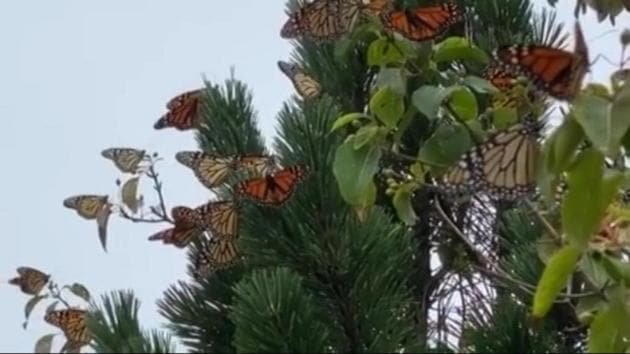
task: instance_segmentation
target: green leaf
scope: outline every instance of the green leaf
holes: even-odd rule
[[[398,215],[400,219],[408,225],[414,225],[417,219],[417,215],[415,213],[411,204],[411,198],[415,189],[415,184],[407,183],[402,185],[397,188],[392,200],[393,205],[396,210]]]
[[[359,129],[356,134],[353,140],[353,146],[355,150],[359,149],[368,144],[374,145],[379,143],[387,134],[387,129],[382,127],[372,125],[370,126],[365,126]]]
[[[404,112],[404,105],[402,97],[389,87],[382,88],[374,94],[369,103],[370,109],[384,125],[390,128],[395,128],[397,124],[400,120]]]
[[[498,129],[501,129],[509,127],[518,122],[519,117],[517,112],[515,109],[506,107],[500,107],[492,110],[493,117],[493,121],[495,125]]]
[[[332,132],[336,131],[336,130],[349,124],[356,120],[358,120],[362,118],[368,118],[369,120],[369,117],[362,113],[360,113],[354,112],[356,113],[352,113],[346,114],[338,118],[337,119],[333,124],[331,131]]]
[[[425,85],[417,89],[412,95],[412,102],[418,110],[428,118],[432,120],[437,118],[438,111],[440,106],[445,99],[450,96],[453,91],[457,89],[457,86],[454,87],[444,88],[429,85]]]
[[[611,127],[610,134],[610,138],[608,146],[608,154],[613,154],[618,151],[622,138],[624,137],[630,126],[630,84],[627,84],[615,97],[610,109]]]
[[[366,145],[359,149],[354,149],[355,136],[351,136],[346,142],[338,147],[336,151],[335,160],[333,164],[333,172],[336,178],[339,189],[342,196],[350,205],[364,207],[368,204],[370,197],[368,188],[375,188],[373,182],[373,176],[378,170],[378,165],[381,154],[381,150],[377,147],[370,146]]]
[[[477,76],[469,75],[464,78],[463,84],[471,88],[475,91],[481,93],[495,93],[499,91],[491,82],[487,80]]]
[[[584,132],[580,125],[573,119],[572,115],[567,115],[563,120],[563,122],[548,140],[544,147],[545,165],[547,169],[555,174],[558,174],[567,169],[575,154],[577,147],[584,138]]]
[[[573,109],[573,113],[576,120],[582,127],[594,146],[604,154],[608,153],[610,130],[611,129],[609,116],[610,102],[604,98],[588,95],[578,95],[574,101]]]
[[[602,265],[611,279],[619,283],[625,282],[626,284],[630,284],[630,264],[619,259],[610,256],[602,253],[598,259]]]
[[[604,266],[600,258],[594,256],[598,253],[587,253],[585,257],[582,257],[578,264],[579,265],[578,269],[582,272],[593,285],[598,288],[603,288],[605,285],[610,283],[611,278]]]
[[[75,283],[69,288],[72,293],[81,298],[87,302],[90,302],[91,297],[89,292],[85,286],[79,283]]]
[[[31,298],[26,304],[24,309],[25,317],[27,320],[37,304],[42,300],[48,297],[48,295],[43,295],[39,296],[39,295]]]
[[[561,249],[555,254],[551,258],[544,271],[538,284],[534,298],[532,314],[535,318],[540,318],[544,317],[551,307],[556,297],[565,286],[569,277],[572,273],[581,254],[580,250],[571,245],[567,245]]]
[[[451,108],[455,113],[458,117],[465,121],[471,120],[476,118],[478,114],[478,110],[476,98],[473,94],[468,88],[464,87],[459,87],[451,93],[449,103]]]
[[[588,341],[588,352],[593,353],[617,353],[624,352],[625,347],[624,340],[624,328],[627,328],[627,324],[630,319],[627,311],[624,305],[624,288],[620,286],[615,290],[611,291],[612,295],[609,302],[609,308],[598,313],[591,324]]]
[[[382,68],[379,72],[377,81],[376,83],[377,87],[382,88],[386,87],[390,88],[395,92],[401,96],[404,96],[406,93],[406,78],[403,74],[401,69],[395,68]]]
[[[47,334],[49,335],[45,335],[38,339],[35,345],[34,352],[37,353],[51,353],[53,339],[55,336],[55,334]]]
[[[599,295],[593,295],[589,296],[580,298],[576,307],[575,312],[580,321],[585,324],[589,324],[592,320],[595,313],[603,309],[606,305],[605,300]]]
[[[55,310],[57,305],[58,305],[59,301],[55,301],[52,303],[46,308],[45,313],[45,314],[49,314],[48,313]]]
[[[449,166],[461,157],[461,155],[471,147],[473,143],[467,130],[461,124],[454,124],[452,125],[442,125],[437,128],[435,132],[425,143],[421,148],[419,154],[419,159],[423,162],[436,165]]]
[[[482,50],[471,43],[465,37],[449,37],[437,45],[437,48],[433,59],[437,62],[460,60],[468,60],[477,62],[483,64],[487,64],[489,61],[488,55]]]
[[[405,61],[405,57],[403,53],[392,43],[385,38],[380,38],[373,41],[368,48],[367,56],[368,66],[379,66],[389,64],[403,64]]]

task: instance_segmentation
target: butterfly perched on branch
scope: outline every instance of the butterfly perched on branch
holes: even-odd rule
[[[198,89],[185,92],[172,98],[167,104],[168,112],[157,120],[154,125],[154,129],[174,128],[181,131],[197,128],[199,123],[199,109],[203,92],[203,89]]]
[[[148,237],[148,240],[153,241],[162,241],[163,244],[171,244],[179,248],[184,248],[193,240],[198,238],[203,235],[204,229],[199,226],[204,224],[200,214],[196,210],[182,206],[172,207],[171,214],[174,222],[174,226],[158,232]]]
[[[109,148],[102,151],[101,154],[103,157],[113,161],[115,165],[121,172],[126,173],[135,174],[138,172],[140,163],[144,160],[146,155],[144,150],[135,149],[131,148]]]
[[[64,310],[54,310],[47,313],[44,318],[45,322],[46,322],[61,329],[71,347],[83,346],[89,344],[91,340],[91,335],[86,325],[86,317],[87,313],[85,310],[75,309],[66,309]]]
[[[275,171],[262,177],[245,180],[239,183],[236,189],[236,194],[253,200],[261,204],[272,205],[281,205],[289,199],[295,190],[298,184],[305,178],[309,171],[306,165],[299,164],[288,167],[284,169]]]
[[[286,62],[282,61],[278,61],[277,64],[279,68],[291,81],[294,87],[300,96],[305,99],[316,99],[321,93],[321,85],[312,77],[300,70],[296,64]]]
[[[495,60],[504,64],[503,68],[514,73],[520,73],[528,77],[538,88],[556,99],[565,100],[572,100],[580,89],[584,78],[589,69],[589,54],[579,22],[575,22],[575,50],[571,52],[561,49],[543,45],[532,44],[526,45],[521,44],[501,46],[496,49],[493,54]]]
[[[452,1],[448,1],[443,3],[435,5],[422,5],[407,9],[399,10],[390,9],[385,11],[381,14],[381,19],[385,27],[395,32],[412,41],[422,41],[434,39],[442,34],[453,25],[463,21],[464,17],[464,12],[456,2]]]
[[[238,237],[239,219],[239,205],[233,201],[211,201],[195,209],[201,216],[204,227],[211,232],[212,236],[221,239],[234,239]]]
[[[41,271],[34,268],[24,266],[17,268],[17,272],[19,276],[9,280],[9,284],[15,285],[19,287],[23,293],[30,295],[38,295],[41,291],[49,282],[50,276],[46,274]]]
[[[301,37],[306,37],[318,42],[328,41],[337,39],[351,31],[361,12],[362,7],[364,6],[362,0],[316,0],[307,3],[289,15],[289,19],[285,23],[282,28],[280,34],[281,38],[290,39]]]
[[[193,275],[195,279],[200,280],[215,272],[215,271],[227,268],[236,264],[240,256],[238,246],[235,239],[219,239],[213,238],[203,240],[198,249],[194,251],[193,266]]]

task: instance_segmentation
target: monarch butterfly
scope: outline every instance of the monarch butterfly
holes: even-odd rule
[[[452,25],[462,21],[464,17],[461,8],[452,0],[442,4],[429,6],[418,6],[411,9],[399,10],[395,10],[391,9],[382,13],[381,18],[384,26],[400,34],[406,38],[415,41],[420,41],[429,40],[435,38],[443,33]]]
[[[193,239],[200,237],[203,233],[203,229],[199,227],[203,222],[200,215],[197,211],[187,207],[180,206],[172,208],[171,213],[175,226],[164,230],[163,230],[150,236],[147,240],[154,241],[162,241],[163,244],[173,244],[175,247],[182,248],[186,247]]]
[[[174,97],[167,102],[166,106],[168,110],[172,110],[176,109],[184,104],[184,103],[193,98],[200,98],[203,93],[203,89],[196,89],[194,90],[186,91]]]
[[[217,201],[213,202],[210,202],[201,206],[196,209],[201,215],[204,221],[204,225],[209,229],[213,236],[223,239],[235,239],[238,235],[239,219],[238,206],[235,202],[229,201]]]
[[[579,22],[575,22],[575,48],[573,53],[564,50],[541,45],[522,45],[502,46],[496,49],[493,54],[495,59],[517,69],[532,80],[539,88],[555,98],[562,100],[570,100],[574,98],[577,92],[581,87],[584,77],[588,71],[589,59],[589,54]]]
[[[103,209],[109,206],[108,196],[104,195],[78,195],[67,198],[63,201],[63,205],[68,208],[76,210],[79,215],[84,218],[89,220],[91,219],[95,219],[99,216],[99,212],[102,212]]]
[[[280,205],[286,201],[293,193],[298,183],[305,177],[308,172],[308,168],[304,165],[295,165],[279,170],[260,178],[255,178],[243,181],[238,185],[237,194],[247,197],[263,204],[274,205]]]
[[[287,39],[302,36],[306,36],[318,42],[332,40],[336,39],[350,31],[358,16],[363,5],[361,0],[316,0],[306,4],[296,11],[290,14],[289,18],[283,26],[280,33],[281,37]]]
[[[317,81],[310,76],[304,73],[294,64],[282,61],[278,61],[277,64],[280,70],[289,78],[300,96],[305,99],[316,99],[321,93],[321,86]]]
[[[238,247],[234,239],[214,239],[204,240],[201,246],[197,251],[194,257],[193,266],[193,274],[196,279],[199,280],[218,270],[227,268],[233,265],[238,261],[239,255]]]
[[[455,165],[448,170],[443,177],[443,182],[448,193],[457,194],[469,194],[481,191],[497,199],[509,201],[515,200],[532,192],[535,186],[536,170],[536,162],[539,146],[537,139],[537,133],[542,125],[531,115],[527,115],[523,122],[499,131],[488,137],[485,141],[466,152]]]
[[[530,103],[543,98],[534,90],[530,90],[524,86],[519,88],[519,84],[521,76],[518,71],[503,63],[495,62],[486,68],[483,77],[492,83],[500,92],[492,95],[491,102],[493,108],[512,108],[527,107]]]
[[[178,103],[173,103],[174,108],[158,119],[154,125],[154,129],[162,129],[172,127],[181,131],[193,129],[197,126],[198,120],[198,113],[200,102],[200,96],[196,96],[192,95]]]
[[[139,165],[145,157],[145,150],[141,150],[130,148],[109,148],[102,151],[101,155],[105,158],[112,160],[116,166],[121,172],[134,174],[138,172]]]
[[[50,278],[50,276],[36,269],[29,267],[19,267],[17,269],[18,277],[9,280],[9,283],[13,285],[19,286],[22,292],[29,295],[38,295],[48,282]]]
[[[61,329],[69,342],[81,346],[89,344],[91,337],[86,325],[85,317],[87,313],[85,310],[73,309],[66,309],[64,310],[54,310],[47,313],[44,318],[46,322]]]
[[[367,2],[363,1],[364,5],[362,9],[362,13],[373,16],[377,16],[381,14],[386,8],[390,7],[394,0],[368,0]]]
[[[274,156],[254,155],[241,155],[237,157],[237,168],[242,169],[249,169],[253,170],[257,175],[262,176],[269,174],[277,169],[277,165],[276,160]]]

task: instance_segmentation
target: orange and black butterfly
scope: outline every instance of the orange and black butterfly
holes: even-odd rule
[[[234,239],[238,237],[239,219],[239,207],[237,203],[232,201],[213,201],[196,208],[203,219],[204,226],[212,233],[213,237],[216,237],[220,239]]]
[[[209,240],[204,240],[201,246],[196,252],[193,262],[193,273],[195,278],[199,280],[218,270],[224,269],[236,264],[239,258],[239,252],[236,240],[232,239],[217,239],[213,238]]]
[[[321,93],[321,85],[315,79],[301,71],[295,64],[282,61],[278,61],[277,64],[279,68],[291,81],[294,87],[300,96],[305,99],[316,99]]]
[[[116,167],[122,172],[126,173],[135,174],[138,172],[140,163],[144,160],[146,155],[144,150],[135,149],[131,148],[109,148],[102,151],[101,155],[106,158],[113,161]]]
[[[16,269],[19,276],[9,280],[9,283],[13,285],[19,286],[22,292],[29,295],[38,295],[41,291],[48,283],[50,276],[36,269],[29,267],[20,267]]]
[[[282,28],[280,33],[281,37],[286,39],[304,36],[319,42],[337,39],[351,30],[360,13],[363,4],[362,0],[314,0],[313,2],[307,3],[297,10],[289,15],[289,18]]]
[[[63,204],[66,208],[73,209],[82,217],[89,220],[96,219],[103,209],[109,206],[108,197],[107,195],[93,195],[85,194],[83,195],[78,195],[69,197],[64,199]]]
[[[517,108],[522,107],[526,108],[534,102],[543,98],[536,89],[530,89],[527,83],[527,78],[520,74],[518,70],[505,64],[498,62],[494,62],[486,68],[482,76],[492,83],[499,91],[493,94],[491,100],[491,104],[493,108]],[[525,78],[525,82],[521,81]]]
[[[66,337],[69,343],[71,343],[73,347],[87,345],[91,340],[91,335],[86,325],[86,321],[85,317],[88,313],[84,310],[74,309],[67,309],[63,310],[54,310],[47,313],[44,318],[45,322],[46,322],[61,329]]]
[[[388,8],[392,6],[394,0],[368,0],[363,2],[362,13],[373,16],[378,16],[384,11]]]
[[[493,53],[495,60],[515,69],[530,79],[543,91],[555,98],[562,100],[570,100],[574,98],[577,92],[581,88],[583,80],[589,68],[589,54],[580,25],[576,21],[575,28],[575,48],[573,53],[560,49],[542,45],[522,45],[502,46],[496,49]]]
[[[413,41],[423,41],[433,39],[441,35],[451,26],[462,21],[464,18],[462,9],[453,1],[449,1],[438,5],[424,6],[418,6],[410,9],[400,10],[389,9],[381,14],[381,18],[385,27],[400,34],[406,38]]]
[[[304,165],[294,165],[281,170],[276,171],[263,177],[250,179],[243,181],[238,185],[237,194],[248,198],[262,204],[273,205],[280,205],[290,198],[296,187],[299,182],[304,179],[308,172],[308,168]]]
[[[162,129],[171,127],[181,131],[192,129],[198,127],[199,113],[199,107],[201,103],[201,94],[202,90],[196,90],[181,94],[172,99],[167,103],[167,107],[171,107],[168,112],[159,119],[158,119],[154,125],[154,129]]]
[[[147,240],[154,241],[162,241],[163,244],[171,244],[179,248],[184,248],[193,240],[202,236],[204,230],[199,226],[203,224],[202,216],[195,210],[187,207],[180,206],[172,208],[171,213],[174,223],[174,227],[163,230],[150,236]]]
[[[237,156],[236,161],[236,165],[238,169],[247,170],[253,171],[257,176],[264,176],[271,173],[277,169],[277,164],[276,160],[274,156],[260,155],[253,155],[247,154]]]

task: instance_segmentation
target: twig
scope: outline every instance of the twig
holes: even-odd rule
[[[549,223],[540,213],[535,207],[531,201],[527,200],[526,202],[531,209],[544,226],[554,239],[555,241],[560,242],[561,242],[561,238],[557,233],[556,231]]]
[[[120,208],[119,212],[120,216],[135,223],[157,223],[168,222],[172,223],[173,222],[167,218],[169,217],[164,217],[160,215],[156,215],[160,218],[156,219],[140,218],[131,216],[122,208]],[[155,211],[154,214],[156,214]]]
[[[162,216],[157,213],[152,208],[152,212],[157,216],[170,223],[174,223],[169,216],[165,205],[162,188],[162,183],[158,180],[159,175],[155,170],[155,160],[150,166],[148,171],[146,173],[147,176],[153,180],[154,184],[154,188],[158,195],[159,200],[159,204],[161,211]]]
[[[59,301],[65,306],[69,309],[73,307],[62,297],[61,292],[57,284],[51,281],[48,287],[52,298]]]

